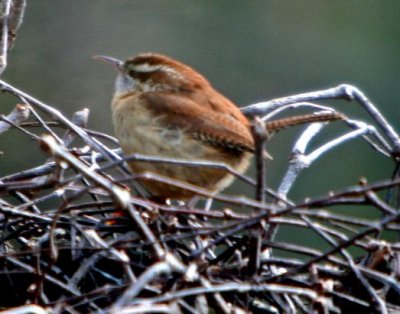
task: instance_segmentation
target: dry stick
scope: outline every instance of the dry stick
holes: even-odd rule
[[[180,298],[184,298],[190,296],[195,296],[201,294],[206,294],[218,292],[229,292],[231,291],[236,293],[257,292],[267,292],[283,294],[288,293],[297,295],[308,298],[313,301],[318,296],[315,291],[302,287],[297,287],[288,285],[274,284],[259,284],[237,283],[233,282],[228,284],[210,285],[209,287],[193,288],[184,289],[174,292],[170,292],[160,296],[147,299],[146,298],[145,302],[149,302],[153,303],[164,302]],[[132,301],[133,305],[142,303],[144,299],[137,299]]]
[[[342,248],[339,251],[345,258],[351,270],[359,281],[365,288],[372,299],[375,307],[379,307],[379,313],[387,313],[386,307],[383,301],[376,292],[366,279],[359,269],[355,264],[352,257],[346,250]],[[313,223],[310,219],[304,216],[301,216],[310,228],[313,230],[324,239],[331,245],[335,247],[339,244],[330,236],[322,230],[318,225]]]
[[[371,201],[373,200],[368,198],[368,196],[372,191],[377,191],[399,185],[400,183],[400,179],[394,180],[387,180],[370,185],[366,186],[357,187],[353,187],[344,191],[344,192],[333,193],[328,197],[312,201],[302,204],[297,204],[296,208],[305,208],[309,209],[322,207],[325,206],[332,206],[338,204],[338,199],[340,204],[354,204],[354,202],[347,197],[356,198],[363,196],[365,204],[367,200]],[[284,209],[276,213],[276,216],[282,216],[286,214],[291,213],[295,207]],[[276,232],[276,227],[271,228],[270,236],[272,240]],[[388,205],[384,207],[388,211]],[[390,211],[394,213],[398,211],[392,210]],[[376,199],[374,205],[377,206]],[[360,201],[356,202],[360,204]]]
[[[72,288],[54,277],[48,274],[44,274],[45,278],[50,282],[56,286],[60,287],[60,288],[74,296],[81,296],[81,292],[77,290]],[[17,259],[13,257],[6,257],[7,261],[17,266],[21,269],[25,271],[27,271],[33,274],[35,271],[34,267]]]
[[[377,109],[375,105],[357,88],[348,84],[342,84],[336,87],[324,90],[300,94],[273,100],[252,105],[242,108],[243,113],[249,116],[259,115],[260,116],[276,108],[284,105],[310,101],[329,99],[343,99],[351,101],[353,100],[359,103],[372,117],[390,140],[394,148],[392,152],[396,155],[396,154],[400,153],[400,137],[394,129]]]
[[[255,199],[261,203],[265,203],[265,192],[264,194],[265,186],[265,174],[266,168],[265,161],[264,157],[265,143],[268,138],[268,133],[266,125],[257,117],[255,117],[252,126],[252,133],[254,138],[255,148],[255,152],[257,175],[257,179],[256,192]]]
[[[162,262],[158,262],[147,268],[139,277],[136,282],[132,283],[130,286],[123,294],[114,304],[110,312],[113,313],[119,313],[122,307],[129,303],[142,291],[147,283],[151,281],[158,276],[162,274],[170,274],[174,271],[179,273],[184,274],[188,272],[188,268],[177,259],[174,255],[168,253],[164,256],[164,260]],[[185,278],[189,281],[193,281],[198,279],[198,274],[196,269],[192,273],[192,278]]]
[[[35,109],[30,106],[30,110],[35,118],[37,119],[39,123],[45,131],[47,131],[51,136],[57,140],[59,144],[62,144],[62,141],[56,133],[49,127],[36,111]],[[25,103],[29,103],[22,97],[21,98]]]
[[[376,128],[371,125],[369,125],[364,122],[347,119],[345,119],[345,123],[349,125],[350,128],[355,129],[359,129],[364,128],[368,126],[370,134],[374,136],[380,145],[384,146],[384,149],[381,148],[375,143],[366,135],[363,135],[363,137],[373,148],[382,153],[390,157],[391,148],[389,144],[385,140],[376,129]],[[313,103],[307,102],[298,102],[300,103],[287,104],[280,107],[274,109],[269,113],[263,116],[262,119],[263,121],[267,121],[276,115],[286,110],[297,109],[295,108],[304,107],[311,108],[318,111],[313,114],[319,114],[325,112],[337,112],[332,108]]]
[[[263,204],[265,203],[265,178],[266,166],[264,157],[265,145],[268,135],[265,124],[257,117],[255,117],[252,126],[252,130],[255,146],[256,169],[257,171],[256,200]],[[250,232],[249,245],[249,259],[247,272],[250,277],[257,274],[260,268],[260,260],[262,236],[262,229],[261,224],[264,223],[260,221],[260,224]]]
[[[37,114],[35,110],[31,110],[34,115],[38,121],[39,125],[43,127],[46,130],[57,140],[59,144],[66,146],[64,147],[69,147],[76,135],[69,129],[66,130],[62,138],[59,138],[49,127],[45,121],[43,121],[41,117]],[[71,120],[72,123],[79,127],[86,127],[88,119],[89,110],[85,108],[83,110],[75,112]],[[34,184],[45,184],[51,179],[47,176],[39,179],[40,180],[35,180]],[[45,164],[50,164],[53,160],[52,156],[46,160]],[[55,170],[61,171],[63,170],[58,168],[56,162],[55,166]],[[54,178],[54,172],[53,175]]]
[[[151,163],[159,163],[164,164],[179,165],[187,167],[197,167],[214,168],[223,170],[231,174],[240,180],[250,185],[256,186],[257,182],[248,176],[242,174],[226,164],[221,162],[214,162],[203,160],[197,160],[191,161],[182,159],[165,157],[155,156],[136,154],[125,156],[123,161],[117,161],[112,163],[101,169],[106,170],[110,167],[114,167],[117,163],[125,161],[127,162],[132,161],[145,161]],[[277,194],[273,191],[269,189],[264,190],[272,197],[277,197]]]
[[[278,189],[278,193],[283,198],[286,196],[297,178],[301,171],[308,167],[323,154],[344,143],[359,137],[364,136],[372,131],[370,126],[366,124],[359,124],[360,128],[340,136],[322,145],[307,155],[305,153],[307,147],[309,143],[320,131],[325,124],[318,123],[309,126],[302,134],[295,144],[292,150],[290,165]]]
[[[10,126],[16,126],[19,128],[21,127],[17,126],[23,121],[24,121],[29,118],[30,113],[30,109],[28,105],[21,104],[17,104],[11,113],[5,117],[4,116],[0,116],[1,121],[0,122],[0,134],[6,131],[12,127]],[[15,193],[16,197],[22,199],[25,201],[28,199],[23,194],[17,191],[15,191]],[[6,185],[1,179],[0,181],[0,189]],[[35,210],[35,207],[32,208]],[[39,213],[39,211],[35,212]]]
[[[85,108],[83,109],[78,111],[74,113],[72,117],[71,122],[78,126],[82,128],[86,128],[88,123],[89,115],[89,109]],[[67,129],[61,139],[62,142],[65,147],[69,147],[72,143],[76,136],[76,134],[69,129]],[[89,184],[84,177],[82,180],[88,187]],[[91,196],[96,200],[96,196],[92,195]]]
[[[149,267],[143,272],[135,283],[131,287],[127,289],[121,297],[114,303],[113,308],[109,313],[119,313],[122,307],[124,306],[136,297],[147,284],[156,277],[157,277],[163,274],[168,274],[172,271],[169,263],[165,262],[159,262]]]
[[[49,174],[53,169],[55,165],[54,162],[52,162],[29,169],[20,171],[20,172],[7,175],[1,178],[0,177],[0,182],[11,182],[26,179],[30,179],[38,177]],[[0,186],[0,192],[1,190],[1,184]]]
[[[68,128],[73,132],[83,139],[83,141],[93,148],[100,152],[101,156],[107,160],[112,162],[114,160],[121,160],[121,157],[119,156],[96,139],[92,138],[80,127],[76,125],[63,116],[60,112],[52,107],[45,104],[8,84],[3,81],[0,81],[1,88],[5,90],[18,97],[25,102],[33,105],[58,120],[59,120],[62,125]],[[57,136],[51,131],[43,120],[33,111],[38,119],[40,124],[52,134],[57,138]],[[124,165],[120,165],[119,171],[125,175],[130,172]],[[27,133],[27,131],[20,129],[24,132]]]
[[[5,206],[4,204],[0,204],[0,212],[4,213],[5,214],[13,215],[19,217],[23,217],[28,219],[32,219],[43,222],[51,223],[52,219],[47,217],[47,216],[30,212],[29,212],[24,209],[12,206]]]
[[[217,304],[222,312],[228,314],[232,313],[232,305],[227,303],[224,299],[220,293],[216,292],[212,294]],[[199,281],[200,281],[204,288],[212,288],[212,284],[206,278],[202,277],[201,277]]]
[[[322,122],[341,120],[346,118],[343,114],[335,112],[317,112],[319,113],[305,115],[295,116],[278,120],[272,121],[267,124],[267,131],[272,132],[291,126],[307,123],[312,123],[301,136],[292,150],[292,159],[288,170],[278,189],[278,195],[285,199],[289,190],[293,184],[301,170],[309,166],[318,156],[329,149],[325,147],[324,151],[318,150],[319,154],[314,154],[312,160],[305,162],[304,152],[308,144],[315,135],[320,131],[324,124]],[[303,158],[298,157],[300,154]],[[333,146],[328,148],[333,148]]]
[[[26,0],[3,0],[0,4],[1,11],[0,14],[0,25],[1,29],[0,44],[0,76],[5,69],[7,65],[7,57],[8,51],[10,51],[16,38],[16,34],[18,29],[22,23],[25,8],[26,4]]]
[[[365,140],[376,150],[389,157],[390,157],[391,147],[375,128],[373,125],[369,125],[364,122],[352,120],[343,117],[346,123],[350,128],[355,129],[368,129],[368,132],[364,135],[362,135]],[[300,103],[287,104],[280,107],[274,109],[269,113],[263,116],[262,120],[267,121],[276,115],[286,110],[295,109],[299,107],[306,107],[314,109],[319,110],[313,114],[317,115],[322,114],[326,112],[328,113],[336,113],[332,108],[308,102],[298,102]],[[378,142],[378,143],[384,147],[382,149],[380,146],[367,136],[367,134],[371,134]],[[322,120],[315,122],[323,122]],[[275,121],[271,121],[272,124]]]
[[[10,0],[5,0],[0,3],[1,10],[0,15],[1,38],[0,36],[0,75],[2,74],[5,69],[7,65],[7,61],[8,45],[9,40],[8,37],[8,28],[9,20],[8,22],[10,11],[12,1]]]
[[[393,170],[392,179],[399,177],[400,173],[400,162],[398,159],[396,162],[395,169]],[[392,189],[391,189],[386,193],[386,197],[385,198],[388,204],[395,191]],[[400,198],[399,189],[397,189],[397,195],[395,198],[395,200],[396,208],[400,208]]]
[[[200,215],[207,215],[211,217],[227,218],[236,219],[244,219],[246,216],[234,214],[234,213],[229,211],[223,212],[219,211],[211,212],[206,212],[199,210],[192,210],[188,211],[180,207],[175,210],[169,207],[157,205],[160,209],[164,211],[173,213],[180,212],[188,214],[188,213]],[[150,202],[139,198],[132,197],[130,201],[139,206],[146,207],[153,206]],[[76,180],[81,179],[82,175],[78,175],[59,183],[61,186],[65,186],[68,183]],[[45,166],[44,173],[40,171],[38,172],[35,171],[39,176],[43,174],[48,174],[49,169]],[[8,182],[3,184],[4,185],[3,190],[7,188],[8,191],[10,188],[10,183]],[[239,198],[233,203],[239,204],[245,200]],[[25,186],[30,189],[39,187],[35,185]],[[19,184],[13,184],[19,189],[23,188],[23,186]],[[33,173],[27,173],[28,177],[32,177]],[[32,205],[30,204],[20,205],[25,207]],[[260,205],[264,211],[267,207]],[[226,196],[224,199],[227,201],[230,199]],[[93,190],[92,193],[99,193]],[[248,206],[253,205],[253,206],[256,204],[248,204]],[[11,178],[7,177],[5,179],[9,180]],[[72,189],[68,185],[67,189]],[[40,200],[36,200],[32,202],[37,202]],[[71,207],[72,210],[75,207]]]
[[[247,219],[239,222],[229,223],[231,224],[219,227],[220,231],[227,230],[223,234],[219,236],[212,241],[209,241],[206,245],[199,249],[192,251],[189,257],[189,260],[196,260],[199,256],[212,247],[217,245],[221,242],[227,238],[232,235],[237,234],[245,230],[250,230],[256,225],[263,219],[264,219],[271,214],[265,215],[264,213],[253,217],[247,218]]]
[[[306,208],[308,209],[317,208],[335,205],[336,204],[335,200],[343,198],[346,199],[350,197],[352,198],[361,197],[365,198],[367,193],[370,191],[377,192],[390,188],[395,187],[400,185],[400,178],[384,180],[365,185],[352,186],[341,191],[335,192],[330,192],[328,196],[315,199],[311,201],[307,201],[303,203],[297,204],[295,208]],[[282,215],[291,212],[295,207],[291,207],[293,208],[284,209],[278,212],[277,215]]]
[[[29,118],[30,111],[28,106],[23,104],[17,104],[13,110],[5,117],[5,119],[17,125],[26,120]],[[11,128],[11,127],[10,123],[8,123],[0,121],[0,134],[6,131]]]
[[[399,210],[391,206],[387,203],[380,199],[378,195],[372,191],[368,191],[365,196],[366,200],[372,204],[377,208],[381,210],[384,214],[388,215],[389,214],[394,214]]]
[[[303,221],[299,219],[286,218],[282,217],[277,217],[275,218],[271,218],[269,221],[273,223],[284,225],[301,227],[306,229],[308,228],[307,224]],[[347,240],[348,238],[345,234],[336,230],[323,225],[324,226],[320,226],[321,230],[322,230],[328,234],[335,237],[342,241]],[[317,217],[309,215],[311,216],[309,217],[318,218],[318,215]],[[352,230],[352,233],[355,233],[355,230]],[[304,215],[300,214],[299,216],[301,217]],[[306,213],[304,216],[307,217]]]
[[[292,150],[292,154],[289,166],[287,171],[279,186],[278,190],[278,194],[285,198],[298,176],[301,171],[302,170],[310,165],[310,162],[306,162],[305,151],[307,147],[312,138],[316,136],[325,125],[322,123],[316,123],[307,127],[307,128],[302,134],[297,141]]]
[[[298,210],[293,210],[291,214],[298,215],[303,215],[311,217],[321,219],[319,220],[327,221],[331,224],[336,224],[342,226],[347,226],[347,231],[351,231],[352,233],[356,232],[354,228],[355,227],[370,227],[371,221],[357,217],[357,219],[352,218],[354,217],[335,214],[330,213],[329,211],[321,210],[316,210],[311,211],[308,209],[300,209]],[[351,204],[355,204],[359,205],[361,204],[365,204],[365,201],[361,202],[351,202],[345,203],[346,205]],[[394,230],[398,231],[400,227],[394,227],[389,225],[387,230]],[[272,218],[271,221],[275,221],[279,222],[280,218]],[[351,228],[350,226],[355,226]]]
[[[98,131],[93,130],[82,127],[85,132],[94,137],[104,139],[114,144],[118,145],[118,140],[114,137],[108,134],[102,133]],[[38,122],[34,121],[30,121],[30,122],[21,123],[21,127],[39,127],[42,125]],[[53,127],[66,128],[58,122],[54,121],[45,121],[45,125]],[[80,111],[75,112],[75,114],[87,114],[83,112],[90,109],[85,108]],[[70,121],[76,124],[79,125],[81,124],[73,122],[74,116]],[[82,118],[77,118],[80,119],[84,119],[84,117],[80,117]]]
[[[35,134],[28,131],[16,124],[11,121],[7,120],[7,118],[1,115],[0,116],[0,120],[6,123],[22,132],[22,133],[26,135],[32,139],[36,141],[39,141],[40,139],[40,137]]]
[[[271,282],[276,282],[280,280],[280,278],[293,278],[290,276],[296,275],[300,275],[302,271],[307,271],[308,268],[312,266],[317,266],[319,269],[324,270],[329,274],[332,270],[332,265],[335,265],[343,269],[350,267],[349,264],[343,261],[329,255],[323,257],[321,260],[326,259],[326,262],[330,262],[325,266],[312,263],[308,263],[305,265],[300,262],[293,262],[291,259],[287,266],[295,269],[289,270],[285,273],[266,279],[266,281]],[[370,278],[380,282],[391,287],[395,290],[397,294],[400,294],[399,281],[393,277],[389,275],[382,274],[380,271],[376,271],[366,267],[358,265],[358,267],[362,273]],[[301,251],[299,247],[295,245],[287,244],[280,244],[276,243],[275,245],[269,244],[273,247],[304,254],[305,255],[315,256],[314,260],[316,259],[320,259],[321,253],[317,251],[313,250],[305,250]],[[343,272],[340,272],[339,276],[343,276]]]
[[[91,245],[93,247],[107,250],[108,258],[111,258],[122,263],[127,264],[130,262],[130,258],[128,256],[125,252],[121,252],[111,246],[110,243],[112,244],[115,241],[108,241],[108,242],[101,238],[97,232],[93,229],[88,229],[90,230],[82,230],[82,232]]]
[[[313,265],[331,256],[352,245],[358,240],[363,238],[371,233],[381,231],[386,225],[399,219],[400,214],[396,214],[387,216],[377,223],[372,224],[370,227],[355,235],[350,238],[346,241],[341,242],[341,243],[322,254],[312,259],[300,266],[283,274],[273,276],[266,281],[271,282],[275,282],[294,274],[299,274]],[[363,267],[359,267],[363,274],[369,276],[384,283],[390,285],[400,296],[400,286],[397,280],[388,276],[383,277],[380,273]]]
[[[67,119],[61,112],[50,106],[44,103],[21,91],[9,84],[4,81],[0,80],[0,89],[4,90],[18,97],[24,101],[48,114],[55,119],[78,135],[83,141],[91,147],[99,152],[106,160],[111,162],[114,160],[121,160],[121,157],[116,154],[96,139],[89,136],[87,132]],[[123,165],[121,165],[118,170],[125,175],[130,171]],[[44,124],[45,130],[47,127],[42,120],[40,121]],[[136,185],[135,187],[136,191],[137,189]]]
[[[117,155],[106,149],[96,141],[91,138],[83,129],[75,125],[69,120],[58,110],[36,99],[22,91],[16,88],[2,80],[0,80],[0,89],[8,92],[20,98],[24,99],[31,105],[50,115],[52,117],[60,122],[61,124],[70,129],[74,132],[87,144],[102,154],[107,161],[113,161],[113,159],[121,159]]]
[[[364,129],[366,133],[361,135],[367,142],[372,148],[381,153],[387,157],[391,157],[391,152],[392,150],[390,145],[385,139],[378,131],[375,127],[364,122],[350,119],[346,119],[344,122],[353,130],[359,130]],[[375,140],[372,139],[368,136],[371,135]],[[377,142],[376,144],[375,139]]]
[[[116,251],[115,247],[115,243],[120,242],[122,239],[112,239],[112,241],[105,242],[103,239],[99,238],[96,242],[100,242],[99,251],[90,257],[85,260],[80,266],[71,276],[69,281],[71,285],[75,287],[79,285],[80,282],[84,277],[94,266],[100,257],[107,256],[109,252],[103,249],[105,248],[114,251],[114,254],[120,254],[124,259],[125,251]],[[88,236],[88,232],[94,232],[93,228],[86,231],[84,230],[80,230],[82,234],[86,236],[90,243],[90,240]],[[131,283],[137,279],[131,274],[127,273],[127,276]],[[122,260],[124,267],[130,260]],[[127,235],[124,236],[127,237]],[[106,246],[103,245],[106,244]]]
[[[85,108],[83,109],[78,111],[73,114],[71,121],[74,124],[82,128],[86,128],[88,123],[89,115],[89,109]],[[66,147],[69,147],[76,135],[77,134],[73,133],[70,129],[67,129],[64,134],[62,138],[62,141]]]
[[[339,197],[348,196],[366,195],[370,191],[377,191],[395,186],[400,184],[400,180],[399,178],[395,180],[386,180],[366,186],[359,187],[359,186],[347,189],[343,192],[333,193],[328,197],[307,202],[307,203],[297,205],[297,208],[302,207],[310,209],[317,207],[332,205],[332,201]],[[364,237],[370,233],[380,230],[391,222],[395,222],[398,217],[397,213],[383,218],[379,223],[369,224],[369,228],[351,238],[339,246],[309,262],[297,270],[299,271],[306,268],[310,265],[319,261],[337,252],[340,248],[344,248],[355,243],[356,240]],[[290,209],[285,209],[276,213],[276,216],[290,213],[294,208]],[[371,275],[367,269],[363,269],[363,272]],[[374,275],[382,281],[382,277],[377,276],[376,271]],[[393,286],[394,282],[390,281],[388,282]],[[281,276],[276,276],[271,279],[275,279]]]
[[[305,257],[317,258],[318,257],[322,254],[322,252],[318,250],[309,248],[307,247],[300,246],[297,244],[293,244],[285,242],[274,242],[266,241],[264,243],[272,248],[284,250],[286,252],[296,253]],[[343,267],[343,268],[348,267],[348,265],[340,259],[334,256],[327,256],[325,262],[329,262],[332,265]],[[300,273],[298,273],[293,273],[293,275],[296,275]],[[282,270],[278,273],[282,274]]]
[[[24,14],[26,6],[26,0],[13,0],[8,19],[8,50],[11,50],[15,41],[17,33],[17,32],[23,21]]]
[[[287,118],[279,119],[265,123],[262,120],[255,117],[253,127],[253,133],[255,145],[256,164],[257,174],[257,184],[256,199],[262,203],[265,203],[265,196],[264,191],[265,187],[266,167],[264,159],[264,155],[265,143],[270,135],[273,133],[292,126],[319,121],[329,121],[343,119],[343,115],[330,111],[328,113],[324,112],[313,114],[294,116]],[[265,237],[265,229],[261,227],[266,225],[264,219],[251,230],[249,264],[248,272],[251,277],[260,271],[262,243],[262,238]],[[294,305],[289,295],[284,293],[283,297],[288,305],[292,310],[289,312],[294,312]],[[281,297],[272,293],[272,297],[276,302],[280,303]]]
[[[22,306],[11,308],[4,310],[1,311],[2,314],[28,314],[26,313],[35,314],[47,314],[49,313],[47,309],[44,308],[37,305],[22,305]]]
[[[273,205],[263,204],[246,197],[240,196],[228,196],[221,194],[216,195],[213,193],[211,193],[207,190],[181,181],[158,175],[151,173],[141,173],[143,174],[133,175],[131,179],[138,179],[142,180],[144,179],[149,180],[153,180],[159,182],[165,183],[172,186],[178,187],[185,190],[191,191],[199,195],[203,196],[207,198],[212,198],[223,202],[237,205],[242,206],[247,206],[251,208],[255,208],[267,211],[270,211],[275,208]]]
[[[170,205],[166,205],[154,203],[140,198],[131,197],[131,202],[137,205],[151,210],[151,207],[156,206],[158,211],[164,212],[168,214],[177,215],[177,214],[192,215],[196,216],[213,218],[217,219],[232,220],[241,220],[246,219],[248,215],[233,212],[230,210],[209,210],[190,208],[185,208],[180,206],[176,207]],[[100,208],[105,207],[110,207],[113,203],[110,201],[94,201],[96,202],[91,202],[76,204],[74,204],[65,208],[66,212],[74,211],[78,211],[78,215],[84,214],[91,215],[99,213],[114,212],[114,209],[100,209],[92,210],[90,209],[96,207]]]
[[[111,196],[119,208],[127,210],[148,240],[152,245],[154,252],[159,260],[163,260],[165,253],[161,246],[156,241],[155,237],[147,225],[143,220],[141,216],[133,207],[129,202],[130,196],[128,191],[119,187],[103,176],[94,171],[73,155],[65,148],[57,144],[55,140],[50,135],[44,135],[42,140],[49,153],[55,157],[63,160],[86,177],[105,189]]]
[[[311,130],[317,129],[312,133],[312,135],[307,137],[307,144],[313,136],[315,136],[322,126],[322,121],[329,121],[342,120],[346,118],[343,114],[332,111],[321,111],[316,113],[296,116],[281,119],[269,122],[266,126],[267,132],[275,132],[285,128],[301,124],[308,123],[314,123],[307,128]],[[281,184],[278,190],[278,194],[282,200],[287,198],[287,193],[297,177],[300,171],[299,169],[292,164],[289,167],[287,174]],[[277,233],[277,225],[272,223],[268,226],[268,230],[265,236],[272,241]],[[279,204],[284,205],[277,198]],[[304,150],[306,146],[305,144]]]

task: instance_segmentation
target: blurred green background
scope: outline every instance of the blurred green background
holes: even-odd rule
[[[367,94],[397,129],[399,120],[398,97],[400,78],[400,1],[283,1],[237,1],[233,0],[203,1],[194,0],[186,1],[121,1],[36,0],[28,2],[24,22],[19,32],[15,46],[9,57],[9,65],[2,78],[45,102],[53,105],[70,117],[75,110],[88,107],[91,111],[89,128],[112,134],[109,107],[115,74],[110,68],[91,59],[92,54],[105,54],[123,59],[141,52],[150,51],[164,53],[190,64],[201,72],[222,92],[240,106],[287,95],[326,88],[342,83],[354,84]],[[322,157],[299,177],[290,197],[297,199],[324,194],[331,190],[357,183],[359,176],[366,176],[370,182],[390,176],[393,165],[389,160],[374,152],[362,139],[349,143]],[[16,131],[0,134],[0,150],[5,153],[0,159],[0,176],[36,165],[45,159],[42,153]],[[268,184],[275,189],[284,174],[292,145],[303,128],[299,127],[276,135],[267,146],[274,160],[268,162]],[[356,119],[372,121],[357,104],[331,100],[326,102]],[[343,124],[337,122],[321,135],[315,145],[347,131]],[[7,114],[15,104],[13,98],[2,96],[0,114]],[[251,196],[253,192],[244,189],[237,183],[228,193],[243,193]]]

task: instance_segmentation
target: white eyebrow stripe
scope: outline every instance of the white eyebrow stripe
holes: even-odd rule
[[[157,65],[151,65],[147,63],[143,63],[134,66],[134,71],[147,73],[148,72],[153,72],[160,69],[163,66]]]
[[[147,63],[143,63],[141,64],[135,65],[133,69],[134,71],[142,73],[147,73],[154,72],[160,70],[174,75],[177,77],[181,77],[181,74],[171,67],[163,65],[152,65]]]

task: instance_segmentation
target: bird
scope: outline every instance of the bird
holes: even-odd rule
[[[193,68],[173,58],[157,53],[142,53],[123,61],[102,54],[93,57],[112,65],[117,71],[114,93],[111,102],[112,119],[115,133],[124,155],[138,154],[155,157],[170,158],[187,161],[203,161],[225,164],[239,173],[244,173],[250,164],[254,149],[254,140],[252,135],[250,122],[235,104],[214,88],[206,78]],[[190,186],[199,187],[213,195],[228,187],[233,182],[234,176],[222,168],[210,167],[192,167],[167,163],[155,163],[134,160],[128,162],[131,171],[139,177],[139,181],[156,199],[183,200],[191,199],[197,194],[195,189],[187,189],[181,185],[176,185],[144,176],[146,172],[163,178],[177,180]]]

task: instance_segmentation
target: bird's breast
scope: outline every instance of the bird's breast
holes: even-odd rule
[[[167,124],[162,114],[157,115],[148,108],[146,104],[142,104],[139,97],[132,96],[127,99],[123,99],[113,103],[113,120],[115,133],[125,154],[131,154],[136,153],[154,156],[171,157],[185,159],[202,159],[204,152],[198,142],[187,135],[185,130],[176,126]]]
[[[125,155],[138,154],[171,158],[192,161],[207,161],[225,163],[240,172],[244,171],[248,166],[251,154],[247,152],[232,151],[228,149],[208,144],[194,137],[182,127],[169,123],[167,118],[160,113],[156,114],[154,110],[150,110],[147,103],[142,103],[139,96],[131,95],[132,96],[114,100],[112,106],[115,134],[119,141]],[[137,174],[149,172],[195,185],[215,192],[223,189],[232,182],[233,176],[220,169],[210,168],[197,168],[161,163],[131,161],[129,165],[132,171]],[[142,181],[144,185],[153,195],[179,199],[192,197],[195,193],[162,183],[153,181]]]

